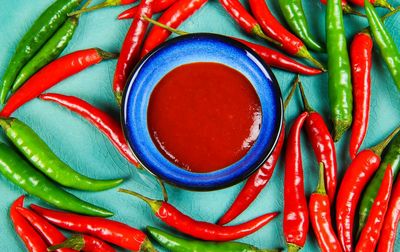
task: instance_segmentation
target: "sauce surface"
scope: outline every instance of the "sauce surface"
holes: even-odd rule
[[[156,86],[151,95],[148,108],[148,126],[153,142],[164,156],[176,165],[189,171],[201,173],[215,171],[226,167],[240,160],[248,151],[257,139],[261,126],[261,106],[259,98],[254,88],[247,78],[236,70],[222,64],[207,62],[199,62],[179,66],[164,76]]]

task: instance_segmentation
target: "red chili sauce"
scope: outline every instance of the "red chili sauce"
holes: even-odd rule
[[[174,164],[184,169],[194,172],[202,173],[215,171],[226,167],[240,160],[250,149],[258,137],[261,125],[261,107],[259,98],[253,86],[245,76],[236,70],[222,64],[207,62],[200,62],[179,66],[164,76],[156,86],[151,95],[148,108],[148,127],[153,141],[161,153]]]

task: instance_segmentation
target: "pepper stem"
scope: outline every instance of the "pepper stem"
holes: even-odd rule
[[[12,118],[4,117],[0,117],[0,127],[1,127],[5,130],[6,130],[11,127],[12,122],[16,119]]]
[[[391,4],[386,1],[388,0],[375,0],[374,2],[374,6],[386,8],[390,10],[390,11],[394,11],[395,9]]]
[[[87,2],[83,5],[81,9],[77,11],[84,11],[85,11],[90,4],[91,4],[92,0],[87,0]],[[74,15],[70,18],[74,18],[74,17],[78,19],[81,15],[82,12],[80,13],[76,14],[78,15]]]
[[[376,155],[381,156],[381,155],[383,151],[390,142],[397,134],[400,130],[400,126],[399,126],[388,136],[381,142],[376,145],[375,146],[370,148]]]
[[[142,200],[147,203],[154,212],[157,212],[160,208],[163,202],[164,201],[155,200],[144,196],[136,192],[125,189],[120,188],[119,190],[118,188],[118,192],[120,192],[124,193],[129,194],[138,198]]]
[[[307,59],[308,60],[314,64],[315,66],[323,71],[326,71],[325,67],[317,60],[312,56],[305,46],[302,46],[300,50],[296,53],[296,56]]]
[[[168,202],[168,194],[164,183],[161,179],[157,179],[160,185],[162,191],[163,197],[164,202]]]
[[[157,251],[153,246],[149,239],[147,237],[142,244],[140,248],[140,252],[157,252]]]
[[[388,18],[397,13],[400,11],[400,6],[398,7],[394,8],[396,9],[390,10],[392,11],[388,13],[383,16],[382,17],[381,19],[383,23],[387,18]]]
[[[293,97],[295,91],[299,82],[299,75],[297,75],[296,79],[295,79],[291,89],[290,90],[290,91],[287,97],[284,102],[284,109],[285,111],[290,102],[292,97]]]
[[[69,13],[68,16],[72,16],[79,15],[83,13],[90,12],[94,10],[100,9],[111,6],[116,6],[121,4],[121,0],[107,0],[97,5],[93,6],[89,8],[83,8],[79,10]]]
[[[258,24],[254,26],[251,31],[252,33],[253,34],[274,44],[281,47],[282,45],[281,43],[271,38],[266,35],[265,34],[261,28]]]
[[[99,55],[103,60],[111,59],[115,59],[118,58],[119,54],[120,53],[113,53],[104,51],[98,48],[95,48],[95,49]]]
[[[303,86],[301,82],[302,81],[299,81],[299,85],[302,99],[303,103],[304,106],[306,111],[309,112],[314,112],[315,110],[310,106],[305,94]]]
[[[287,248],[288,250],[286,251],[291,252],[296,252],[300,250],[301,248],[300,246],[293,244],[289,244],[291,243],[287,244]]]
[[[47,251],[55,251],[59,249],[65,248],[69,248],[77,251],[81,251],[85,246],[85,242],[83,236],[79,234],[71,236],[69,239],[68,239],[61,243],[57,245],[51,246],[47,248]]]
[[[366,15],[359,12],[353,9],[350,5],[346,4],[344,5],[342,5],[342,9],[344,13],[349,14],[355,15],[357,16],[366,17]]]
[[[324,166],[322,162],[320,162],[319,165],[319,180],[316,188],[315,193],[323,195],[326,195],[325,183],[324,174]]]
[[[180,30],[176,29],[159,22],[144,15],[142,18],[143,20],[147,21],[152,24],[158,26],[171,32],[180,35],[186,35],[190,33]]]
[[[257,252],[279,252],[284,250],[280,248],[276,248],[278,249],[260,249],[254,250]]]

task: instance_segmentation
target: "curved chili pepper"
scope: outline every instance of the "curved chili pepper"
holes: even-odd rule
[[[82,13],[90,12],[96,10],[101,9],[106,7],[115,6],[132,4],[138,1],[136,0],[105,0],[101,3],[93,6],[92,7],[83,9],[69,13],[69,16],[78,15]]]
[[[356,246],[356,252],[364,252],[374,251],[379,239],[385,216],[391,193],[393,178],[392,171],[390,165],[389,165],[386,170],[382,183],[372,207],[368,218],[365,226],[362,231]]]
[[[268,183],[273,174],[275,167],[280,155],[283,146],[285,135],[285,122],[283,122],[281,131],[278,140],[277,144],[275,148],[267,160],[254,174],[249,177],[244,186],[229,209],[226,212],[217,222],[218,225],[224,225],[228,223],[234,219],[250,206],[251,203],[256,199],[259,194]],[[287,97],[284,102],[284,111],[289,103],[297,87],[298,79],[296,79]]]
[[[0,125],[4,130],[8,138],[33,165],[51,179],[64,186],[76,189],[90,191],[101,191],[116,187],[123,182],[123,179],[105,180],[99,180],[87,177],[77,172],[61,160],[56,155],[42,139],[27,125],[16,118],[0,118]]]
[[[176,28],[187,19],[203,6],[206,4],[207,0],[178,0],[174,3],[159,17],[158,22],[162,23],[172,28]],[[154,26],[150,31],[145,41],[141,52],[139,57],[143,57],[146,55],[152,50],[167,39],[171,33],[171,32],[158,26]]]
[[[132,195],[146,202],[157,217],[170,227],[190,236],[204,240],[213,241],[229,241],[239,239],[251,234],[262,228],[279,214],[278,212],[265,214],[247,222],[233,226],[221,226],[216,224],[205,222],[195,220],[179,211],[179,210],[167,202],[151,199],[132,191],[124,189],[119,189],[118,191]]]
[[[285,19],[287,23],[291,29],[305,44],[309,49],[319,52],[322,52],[324,49],[315,39],[310,30],[308,24],[303,8],[302,4],[302,0],[279,0],[279,5]]]
[[[65,191],[57,186],[40,172],[32,167],[14,151],[3,143],[0,143],[0,173],[12,183],[20,187],[27,192],[59,208],[84,214],[98,216],[108,217],[113,215],[113,213],[84,201]]]
[[[238,38],[233,38],[235,39],[251,48],[254,51],[269,65],[273,67],[279,68],[287,71],[304,75],[314,75],[321,74],[323,70],[310,67],[297,62],[291,58],[279,52],[264,46],[252,43]]]
[[[319,163],[323,162],[325,170],[325,175],[326,187],[331,204],[334,199],[336,191],[337,181],[337,168],[336,151],[333,139],[323,118],[323,117],[310,106],[306,97],[304,91],[302,84],[300,82],[300,89],[302,97],[303,102],[305,109],[309,114],[305,122],[305,127],[307,134],[312,146],[318,162]]]
[[[27,102],[35,98],[43,92],[57,84],[59,82],[91,66],[100,62],[103,60],[115,58],[116,54],[109,53],[93,47],[92,49],[80,50],[64,56],[52,62],[44,67],[29,79],[8,101],[0,113],[0,116],[7,117],[11,115],[16,110]]]
[[[350,53],[352,72],[354,104],[354,110],[353,114],[354,119],[352,129],[349,146],[350,157],[353,159],[356,155],[365,137],[367,131],[369,119],[370,103],[371,79],[372,55],[373,42],[369,32],[359,32],[354,37],[351,46]]]
[[[398,89],[400,90],[400,51],[397,47],[395,42],[392,37],[388,31],[385,27],[380,17],[377,13],[372,5],[366,0],[365,1],[365,9],[368,19],[370,26],[370,30],[386,64],[391,74]]]
[[[330,200],[326,192],[324,178],[324,166],[321,161],[319,171],[319,181],[315,191],[311,194],[309,203],[310,221],[311,223],[320,248],[321,248],[322,252],[341,252],[342,250],[341,245],[339,241],[336,236],[335,232],[332,226],[330,207]]]
[[[143,20],[143,16],[151,17],[153,14],[153,4],[154,0],[143,0],[139,5],[135,18],[132,23],[127,33],[122,46],[120,56],[118,59],[113,82],[113,91],[116,98],[118,104],[121,104],[122,94],[128,78],[132,70],[140,58],[140,50],[145,37],[148,25],[147,21]]]
[[[139,230],[122,223],[115,221],[102,218],[86,216],[65,212],[56,211],[48,209],[32,204],[29,206],[36,212],[53,224],[64,229],[91,235],[99,238],[103,240],[129,250],[138,251],[146,251],[151,252],[155,251],[151,243],[143,232]]]
[[[280,43],[281,43],[281,48],[286,52],[293,55],[310,60],[314,65],[321,69],[325,69],[324,68],[321,63],[314,59],[308,51],[303,42],[291,33],[284,27],[280,24],[278,20],[273,16],[266,3],[265,0],[249,0],[250,7],[254,16],[267,36],[268,36]]]
[[[365,15],[355,10],[348,4],[347,0],[343,0],[341,1],[341,5],[343,12],[343,13],[347,14],[351,14],[359,16],[361,16],[365,17]],[[320,0],[322,4],[323,3],[325,5],[327,4],[327,0]]]
[[[400,179],[398,178],[395,184],[394,184],[388,208],[386,213],[377,248],[376,252],[393,252],[395,244],[398,224],[400,220]]]
[[[393,6],[386,0],[368,0],[368,2],[372,4],[374,6],[379,7],[383,7],[388,9],[392,11],[394,10]],[[351,3],[360,6],[364,6],[364,0],[347,0]]]
[[[36,20],[22,38],[18,44],[14,54],[12,57],[1,82],[0,99],[0,103],[4,103],[7,97],[8,92],[19,72],[22,68],[36,53],[67,19],[67,14],[79,6],[82,0],[57,0],[44,11]]]
[[[79,235],[73,235],[72,237],[57,245],[52,246],[48,248],[48,251],[59,251],[59,249],[65,248],[69,248],[73,249],[77,251],[90,252],[115,252],[116,250],[105,242],[101,240],[94,237],[82,234],[77,234]]]
[[[111,116],[99,109],[95,107],[83,100],[73,96],[68,96],[57,94],[47,93],[39,96],[40,99],[47,101],[51,101],[56,103],[80,115],[87,120],[92,124],[98,128],[102,133],[108,137],[111,142],[126,159],[130,162],[137,167],[139,167],[139,164],[136,159],[129,147],[124,136],[120,123],[114,120]]]
[[[338,191],[336,202],[336,222],[338,233],[338,237],[344,251],[353,251],[353,227],[354,217],[358,202],[363,189],[379,166],[381,153],[386,146],[399,130],[398,128],[389,135],[389,136],[376,146],[359,152],[347,169],[345,173]]]
[[[283,231],[289,252],[301,250],[300,249],[304,246],[309,226],[309,219],[307,206],[307,202],[304,190],[304,182],[300,141],[300,134],[302,126],[309,115],[309,112],[302,112],[295,120],[289,132],[287,139],[287,144],[288,148],[286,149],[285,158],[284,189],[284,206],[283,227]]]
[[[283,123],[280,135],[279,134],[278,142],[274,150],[265,163],[251,176],[249,178],[231,206],[223,216],[218,220],[217,225],[224,225],[228,223],[234,219],[250,206],[250,205],[257,197],[262,190],[268,183],[273,174],[276,164],[279,158],[284,141],[285,136],[284,125]]]
[[[239,242],[211,242],[189,239],[185,239],[171,234],[156,228],[148,226],[147,229],[150,235],[160,244],[169,251],[174,252],[192,252],[196,251],[219,252],[276,252],[281,251],[277,249],[260,249],[254,246],[247,244]]]
[[[400,170],[400,134],[397,134],[390,144],[385,150],[385,153],[382,161],[377,171],[374,176],[368,184],[362,196],[359,208],[359,216],[358,233],[360,233],[365,224],[371,208],[383,179],[384,174],[386,170],[386,167],[390,164],[392,169],[393,177],[397,176]]]
[[[66,239],[64,235],[56,228],[49,223],[45,219],[34,212],[21,206],[17,207],[17,211],[22,215],[41,236],[49,245],[55,245],[59,243],[64,242]],[[77,250],[67,249],[59,249],[58,252],[73,252]]]
[[[163,11],[168,8],[174,3],[178,0],[155,0],[153,4],[153,13],[158,13]],[[133,19],[135,16],[137,12],[138,8],[138,6],[135,6],[131,8],[126,10],[118,15],[118,19],[120,20],[125,19]]]
[[[280,45],[280,42],[276,41],[265,35],[261,28],[261,26],[243,6],[238,0],[219,0],[219,2],[226,11],[234,20],[246,33],[254,35],[264,39],[275,44]]]
[[[23,203],[25,196],[21,196],[10,206],[10,218],[13,223],[15,231],[24,243],[29,252],[43,252],[47,250],[47,246],[43,240],[40,236],[30,224],[17,210],[18,207],[23,207]]]
[[[305,75],[314,75],[321,74],[323,70],[312,68],[297,62],[291,58],[279,52],[264,46],[258,44],[252,43],[242,39],[230,37],[244,44],[250,48],[255,52],[269,65],[273,67],[279,68],[287,71]],[[170,27],[152,19],[144,17],[146,20],[155,25],[159,27],[180,35],[185,35],[190,33]]]
[[[333,137],[334,141],[338,141],[341,137],[348,129],[352,123],[352,111],[353,103],[351,77],[351,71],[349,57],[347,50],[347,44],[344,27],[343,18],[341,7],[341,0],[328,0],[326,20],[326,28],[328,60],[328,87],[331,110],[331,115],[334,128]]]

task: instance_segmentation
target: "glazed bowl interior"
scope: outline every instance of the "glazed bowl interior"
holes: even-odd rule
[[[227,37],[213,34],[198,33],[178,37],[170,40],[154,50],[140,62],[133,72],[128,82],[123,96],[122,115],[124,133],[131,148],[141,165],[158,177],[171,184],[190,190],[214,190],[232,185],[244,179],[261,166],[264,161],[268,158],[275,146],[280,133],[283,119],[283,110],[281,94],[276,80],[269,68],[251,49],[236,41]],[[240,72],[250,81],[257,93],[260,100],[262,115],[261,127],[259,135],[253,146],[249,150],[239,161],[219,170],[206,173],[196,173],[180,168],[163,156],[153,142],[148,127],[147,116],[150,97],[155,87],[164,76],[172,70],[179,66],[196,62],[214,62],[226,65]],[[203,163],[207,165],[207,159]]]

